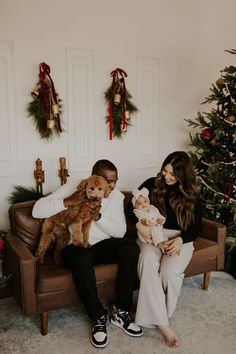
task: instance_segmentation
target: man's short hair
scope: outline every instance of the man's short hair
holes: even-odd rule
[[[116,167],[111,161],[104,159],[100,160],[98,160],[94,165],[92,169],[92,175],[95,175],[100,173],[105,170],[113,171],[117,172],[117,168]]]

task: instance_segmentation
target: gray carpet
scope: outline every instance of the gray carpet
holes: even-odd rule
[[[139,338],[132,338],[128,336],[120,329],[110,324],[108,326],[108,346],[104,349],[94,349],[89,341],[90,325],[82,305],[76,306],[61,310],[56,310],[49,313],[49,332],[47,336],[42,336],[39,332],[39,316],[23,317],[13,298],[7,298],[0,300],[0,354],[18,353],[33,354],[37,353],[56,354],[79,353],[83,354],[98,353],[111,354],[120,353],[125,354],[138,353],[151,353],[163,354],[167,353],[186,354],[236,354],[236,280],[229,274],[222,272],[213,272],[211,278],[208,291],[203,291],[201,287],[202,283],[202,276],[197,276],[185,279],[176,311],[171,321],[171,325],[182,339],[181,348],[173,349],[167,347],[158,331],[154,329],[144,329],[144,335]]]

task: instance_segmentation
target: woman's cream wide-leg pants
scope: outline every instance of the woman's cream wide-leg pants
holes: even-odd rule
[[[145,244],[138,240],[137,242],[140,248],[140,251],[138,267],[138,273],[140,281],[140,285],[136,312],[135,323],[144,327],[155,327],[159,325],[169,325],[169,319],[172,315],[176,307],[184,276],[184,272],[192,256],[194,247],[192,242],[186,243],[181,246],[180,255],[168,256],[164,255],[159,248],[149,244]],[[169,239],[177,236],[181,232],[174,230],[163,229],[164,233]]]

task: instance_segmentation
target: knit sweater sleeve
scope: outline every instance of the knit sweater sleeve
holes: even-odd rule
[[[35,218],[47,218],[52,216],[62,211],[67,209],[64,205],[64,198],[68,197],[77,190],[76,189],[77,184],[75,183],[67,183],[60,187],[54,192],[45,197],[40,198],[35,204],[32,211],[32,216]]]
[[[126,223],[123,204],[124,198],[124,194],[119,191],[118,189],[114,189],[107,199],[106,197],[102,200],[101,217],[97,222],[95,222],[96,226],[105,234],[109,235],[110,237],[119,238],[123,237],[126,231]]]
[[[182,231],[180,236],[182,239],[184,244],[185,243],[190,242],[195,240],[199,235],[201,231],[202,225],[202,206],[200,198],[198,198],[195,204],[195,219],[194,224],[190,225],[187,229],[187,230]]]

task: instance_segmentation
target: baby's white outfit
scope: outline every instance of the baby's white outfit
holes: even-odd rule
[[[156,225],[146,226],[140,223],[139,223],[135,226],[137,226],[137,230],[138,236],[141,241],[145,243],[154,244],[155,246],[159,243],[168,240],[168,239],[163,233],[163,225],[161,224]],[[140,222],[141,219],[145,219],[149,222],[152,223],[156,223],[157,219],[162,219],[164,225],[165,219],[165,218],[154,205],[150,204],[150,207],[148,211],[147,210],[139,209],[134,208],[134,213]],[[137,199],[141,196],[145,197],[150,203],[149,196],[148,198],[149,193],[148,189],[144,187],[141,190],[135,189],[131,192],[133,193],[132,203],[135,207],[135,203]],[[143,233],[144,231],[148,233],[150,229],[150,233],[151,239],[147,240],[143,237]]]
[[[168,240],[164,235],[163,232],[163,225],[159,224],[158,225],[154,225],[148,226],[146,227],[150,228],[151,239],[147,241],[144,239],[141,231],[140,228],[137,228],[138,237],[142,242],[147,243],[154,244],[155,246],[159,243]],[[140,222],[141,219],[145,219],[149,222],[151,223],[155,223],[157,219],[157,218],[162,219],[164,224],[165,219],[156,207],[152,205],[150,205],[150,207],[149,211],[142,210],[138,209],[133,209],[134,213]]]

